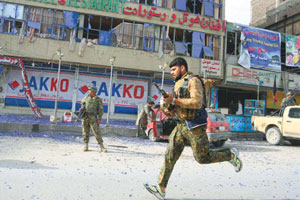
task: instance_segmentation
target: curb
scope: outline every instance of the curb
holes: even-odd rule
[[[51,124],[29,124],[7,123],[0,123],[0,132],[10,133],[14,132],[31,133],[38,133],[42,132],[47,133],[55,133],[60,134],[58,133],[82,135],[82,131],[81,126],[66,126]],[[137,129],[120,128],[110,127],[104,127],[100,128],[102,136],[103,135],[116,135],[128,137],[136,137]]]

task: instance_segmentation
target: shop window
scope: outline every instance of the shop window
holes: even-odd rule
[[[186,0],[186,11],[191,13],[200,14],[201,16],[202,10],[202,0],[201,1],[199,0]]]
[[[210,34],[206,34],[205,37],[205,41],[203,49],[204,51],[204,58],[208,59],[212,59],[214,57],[214,53],[212,48],[213,46],[213,36]]]
[[[190,56],[192,55],[192,37],[193,31],[185,30],[185,38],[187,49],[187,55]]]
[[[54,18],[53,22],[52,27],[51,37],[57,39],[63,39],[64,35],[64,17],[63,12],[59,11],[55,11],[54,14]]]
[[[220,36],[213,35],[213,55],[214,55],[213,59],[216,60],[220,60]]]
[[[227,52],[226,53],[230,55],[235,55],[235,33],[233,32],[227,32],[227,49],[226,47]]]
[[[42,12],[41,29],[40,33],[40,37],[49,38],[52,32],[52,28],[53,28],[52,26],[54,18],[54,11],[47,9],[43,9]]]
[[[221,12],[222,8],[221,10],[222,6],[220,1],[222,0],[214,0],[214,18],[216,19],[220,19],[221,17]]]
[[[84,33],[83,37],[89,39],[97,39],[98,41],[99,37],[100,21],[100,16],[86,15],[85,14],[84,21],[84,28],[87,30]]]
[[[237,55],[239,54],[241,41],[240,39],[241,33],[239,32],[227,32],[227,51],[226,53],[230,55]]]
[[[158,52],[160,53],[158,54],[162,54],[163,52],[163,45],[164,37],[163,28],[160,26],[156,25],[155,28],[155,44],[154,42],[155,50],[153,51]]]
[[[174,49],[174,45],[175,33],[175,29],[170,27],[167,27],[166,30],[166,37],[164,43],[163,50],[165,54],[167,54],[171,53]]]
[[[42,8],[32,8],[28,7],[28,11],[27,26],[28,24],[27,34],[31,42],[33,39],[33,37],[39,37],[41,27],[42,15]]]
[[[137,77],[138,76],[138,72],[130,71],[123,71],[123,75],[127,76],[125,75],[129,76],[132,76]]]
[[[0,32],[11,34],[17,34],[19,33],[22,26],[23,21],[24,17],[24,6],[15,4],[4,3],[0,3]]]
[[[164,54],[163,53],[167,54],[172,53],[170,52],[174,49],[173,47],[173,43],[169,36],[170,30],[172,28],[169,28],[169,29],[164,26],[163,25],[160,29],[159,42],[157,44],[158,46],[156,48],[160,55]]]
[[[144,24],[144,35],[143,40],[144,50],[150,51],[154,51],[154,47],[155,33],[155,25],[151,24]]]
[[[130,2],[142,4],[156,6],[161,6],[162,2],[162,0],[127,0],[127,2]]]
[[[186,55],[187,53],[187,44],[185,42],[185,31],[181,29],[176,29],[175,34],[175,43],[174,41],[175,50],[176,54],[182,55]]]
[[[1,19],[3,20],[1,24],[3,24],[2,27],[2,31],[3,33],[7,33],[16,34],[16,32],[14,28],[14,19]]]
[[[135,44],[134,48],[137,49],[142,50],[143,48],[143,37],[144,25],[139,23],[136,23],[134,34],[135,34],[134,39]]]
[[[192,34],[192,57],[199,58],[203,58],[203,48],[205,40],[205,34],[203,33],[194,31]]]

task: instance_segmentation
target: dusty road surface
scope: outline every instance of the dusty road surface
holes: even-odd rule
[[[0,137],[0,200],[34,199],[49,200],[67,199],[71,200],[76,199],[80,200],[84,199],[123,200],[129,199],[140,200],[156,199],[143,188],[144,182],[156,183],[159,171],[162,165],[167,143],[154,143],[144,139],[117,137],[104,137],[105,144],[108,149],[108,153],[99,153],[94,136],[90,142],[90,151],[83,152],[81,138],[74,136],[64,136],[42,135],[43,137],[14,136],[12,137],[2,133]],[[189,200],[200,199],[300,199],[300,148],[288,145],[282,146],[271,146],[265,142],[245,141],[230,141],[225,144],[226,147],[236,147],[240,149],[240,153],[244,163],[244,169],[238,174],[228,162],[206,165],[200,165],[193,158],[191,149],[187,146],[177,164],[171,177],[167,191],[167,199],[185,199]]]

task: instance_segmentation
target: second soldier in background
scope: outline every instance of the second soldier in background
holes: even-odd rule
[[[97,89],[95,86],[89,86],[88,95],[89,96],[85,96],[82,100],[80,105],[85,106],[86,110],[87,111],[83,114],[82,121],[82,130],[84,145],[84,151],[88,151],[88,148],[89,136],[91,130],[95,136],[97,141],[100,146],[100,150],[101,152],[105,152],[107,151],[103,144],[103,140],[101,134],[99,126],[100,126],[103,113],[103,106],[102,99],[96,95]]]

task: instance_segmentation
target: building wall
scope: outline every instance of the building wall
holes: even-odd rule
[[[277,1],[275,0],[263,0],[265,1],[257,0],[252,0],[251,3],[251,17],[250,26],[260,26],[260,24],[262,24],[266,22],[267,11],[274,9],[276,7]]]
[[[205,59],[213,59],[206,56],[196,58],[186,54],[177,54],[173,51],[162,54],[158,52],[157,48],[151,51],[131,48],[124,46],[120,47],[116,46],[108,46],[95,44],[87,47],[80,56],[78,52],[82,49],[80,42],[76,41],[74,50],[69,49],[70,42],[62,39],[56,39],[36,37],[31,42],[26,34],[22,43],[20,40],[20,35],[9,33],[4,33],[1,29],[0,40],[1,54],[10,57],[22,58],[27,61],[40,62],[46,67],[51,63],[58,64],[58,56],[56,52],[59,49],[63,52],[62,65],[79,66],[102,69],[110,69],[110,59],[112,56],[116,57],[114,68],[118,70],[113,73],[118,73],[123,70],[150,73],[153,77],[146,77],[149,87],[145,86],[150,91],[152,79],[159,78],[158,74],[162,72],[159,66],[166,64],[178,56],[184,57],[187,61],[189,65],[189,70],[196,74],[204,75],[208,68],[200,69],[207,63],[212,64],[211,68],[216,69],[216,62],[201,62]],[[87,21],[91,19],[88,15],[110,17],[120,21],[125,19],[125,23],[131,23],[132,21],[137,24],[152,24],[166,27],[167,31],[174,31],[174,38],[178,37],[176,30],[184,32],[194,31],[207,34],[203,40],[204,46],[209,46],[211,41],[215,44],[212,49],[214,55],[218,55],[217,64],[217,73],[205,75],[218,79],[222,79],[223,75],[222,61],[223,59],[223,42],[225,34],[225,21],[222,20],[224,16],[224,6],[218,8],[214,10],[215,17],[201,16],[191,13],[185,14],[177,9],[169,9],[144,5],[140,4],[114,0],[110,2],[119,2],[118,7],[111,10],[98,9],[96,3],[93,8],[87,5],[83,6],[84,2],[88,3],[95,2],[108,2],[110,1],[81,1],[73,0],[63,1],[53,0],[49,1],[25,0],[4,0],[0,2],[12,3],[54,10],[63,11],[70,11],[80,13],[79,19],[79,27],[87,26]],[[142,16],[142,13],[136,14],[130,14],[128,7],[129,9],[144,12],[146,9],[148,16]],[[154,15],[150,16],[151,11],[161,14],[160,18]],[[223,3],[225,0],[214,0],[216,4]],[[70,90],[78,90],[78,88],[71,86]],[[0,96],[1,99],[6,98],[3,92]],[[78,35],[84,35],[83,31],[78,31]],[[118,76],[114,76],[114,81],[118,82]],[[126,8],[129,14],[126,14],[122,8]],[[60,6],[59,2],[67,2]],[[145,95],[152,95],[148,91]],[[162,21],[163,13],[166,16]],[[4,108],[3,101],[0,105]],[[76,103],[73,98],[73,105]],[[216,41],[216,36],[220,39]],[[167,73],[170,70],[166,68]],[[155,46],[158,42],[156,39]],[[11,19],[4,19],[9,21]],[[47,99],[51,101],[54,99]]]

